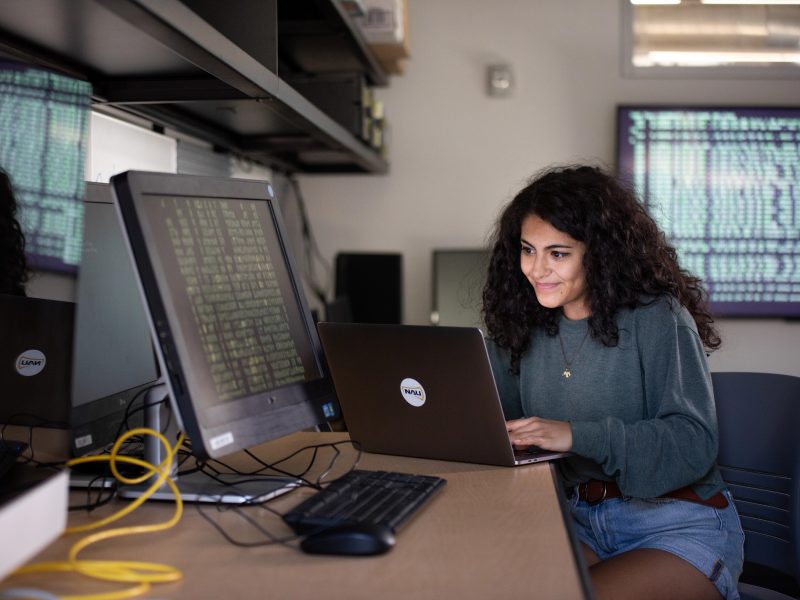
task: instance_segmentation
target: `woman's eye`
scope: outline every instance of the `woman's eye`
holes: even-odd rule
[[[528,255],[533,254],[533,249],[529,247],[525,246],[522,246],[521,248],[521,252]]]
[[[555,259],[561,259],[569,255],[568,254],[568,253],[558,251],[554,251],[553,250],[552,255]]]

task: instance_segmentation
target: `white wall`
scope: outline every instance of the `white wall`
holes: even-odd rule
[[[615,105],[623,103],[796,104],[800,101],[800,80],[768,80],[626,79],[621,76],[620,0],[409,0],[411,57],[405,75],[392,78],[389,87],[380,91],[391,127],[391,173],[386,176],[305,176],[301,179],[309,213],[321,250],[330,257],[343,250],[396,251],[404,255],[404,320],[409,323],[428,323],[431,299],[431,252],[433,248],[478,246],[484,241],[499,210],[536,170],[553,163],[597,161],[614,166]],[[752,370],[800,374],[800,323],[777,320],[726,320],[719,323],[726,345],[711,357],[713,370]],[[496,61],[510,62],[516,75],[516,89],[512,98],[489,98],[484,91],[485,66]]]

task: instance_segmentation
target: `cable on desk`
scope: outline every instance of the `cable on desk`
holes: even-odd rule
[[[68,511],[92,511],[107,504],[115,498],[119,490],[119,481],[111,474],[99,474],[89,482],[86,491],[87,503],[69,506]],[[137,413],[142,411],[149,407],[167,403],[165,398],[149,405],[143,402],[137,407],[133,408],[137,401],[144,398],[149,391],[155,388],[160,384],[152,384],[138,391],[126,404],[123,418],[113,439],[117,441],[124,432],[130,430],[129,419]],[[143,439],[141,435],[130,435],[119,448],[124,448],[125,452],[117,455],[137,457],[143,455]],[[161,434],[165,434],[171,422],[172,414],[170,410],[165,424],[162,428]],[[105,447],[101,455],[108,455],[114,444],[113,442]],[[51,465],[63,467],[66,463],[62,462]],[[109,462],[106,458],[99,461],[85,461],[88,462]],[[107,480],[113,484],[109,487],[104,485]],[[93,501],[92,496],[96,491],[96,497]]]
[[[248,450],[243,450],[246,454],[261,465],[262,467],[253,471],[242,471],[218,459],[201,462],[197,461],[193,467],[179,471],[178,476],[200,472],[221,484],[233,487],[241,484],[268,480],[275,476],[263,473],[268,470],[296,479],[301,486],[311,487],[315,489],[322,489],[322,480],[329,472],[340,453],[337,447],[342,444],[352,444],[358,453],[355,463],[349,468],[354,469],[360,460],[361,455],[360,444],[348,440],[306,446],[275,462],[267,463]],[[335,454],[328,466],[314,482],[304,476],[309,472],[316,460],[318,451],[323,448],[332,448]],[[276,466],[307,450],[312,450],[312,456],[307,466],[299,473],[293,473]],[[220,479],[219,475],[238,475],[243,478],[235,481]],[[217,465],[223,467],[225,471],[218,469]],[[258,500],[250,503],[257,504]]]
[[[5,435],[6,429],[10,426],[14,426],[27,428],[28,445],[27,452],[29,452],[28,456],[22,456],[23,460],[23,464],[33,464],[37,466],[49,468],[50,467],[56,468],[61,466],[60,463],[45,463],[35,460],[33,438],[34,427],[68,428],[67,424],[61,421],[52,421],[30,413],[20,412],[13,414],[6,419],[7,422],[0,426],[0,443],[6,443]],[[25,418],[25,422],[15,425],[14,421]],[[31,420],[35,420],[35,424],[30,424]]]
[[[124,430],[129,430],[130,426],[128,420],[138,412],[142,412],[147,408],[154,407],[164,403],[168,408],[172,408],[165,398],[151,404],[147,404],[143,402],[133,410],[132,408],[135,402],[140,398],[145,398],[147,393],[162,384],[158,383],[147,386],[135,394],[128,403],[126,407],[123,419],[118,429],[115,439],[119,438]],[[167,419],[162,429],[161,434],[166,433],[171,423],[172,415],[172,410],[168,410]]]
[[[352,445],[357,452],[356,459],[348,470],[356,469],[361,459],[362,452],[359,442],[352,440],[341,440],[341,441],[318,444],[307,445],[276,461],[267,463],[247,449],[243,451],[263,467],[253,471],[241,471],[217,459],[198,464],[193,468],[180,472],[179,475],[184,473],[201,472],[223,484],[232,485],[259,480],[245,479],[234,483],[221,481],[215,475],[232,474],[247,477],[261,476],[265,470],[269,470],[299,480],[303,486],[310,487],[318,490],[323,487],[325,477],[329,474],[341,454],[337,446],[344,444]],[[320,449],[329,448],[333,450],[334,454],[329,464],[313,482],[305,477],[316,462]],[[307,466],[300,473],[295,473],[282,469],[277,466],[308,450],[313,451]],[[213,465],[220,465],[228,471],[221,471]],[[263,477],[270,477],[268,474]]]
[[[232,511],[252,525],[256,529],[265,536],[268,540],[258,541],[245,541],[237,540],[226,531],[223,526],[208,515],[206,511],[201,508],[201,503],[196,503],[195,506],[199,515],[211,525],[231,544],[238,547],[257,547],[280,544],[293,547],[290,543],[302,537],[292,533],[289,537],[280,537],[271,532],[248,515],[237,505],[217,505],[217,512],[223,512]],[[271,509],[267,509],[274,514],[280,514]]]
[[[38,427],[59,428],[69,428],[67,423],[60,421],[52,421],[31,413],[19,412],[11,415],[0,427],[0,443],[4,443],[6,430],[10,426],[22,427],[27,429],[27,456],[23,455],[22,464],[33,464],[38,467],[55,469],[59,470],[65,467],[65,461],[49,462],[42,462],[35,459],[35,450],[33,440],[34,428]],[[118,428],[114,440],[119,439],[123,432],[130,429],[128,421],[132,416],[150,406],[166,403],[164,399],[149,405],[142,404],[135,409],[131,409],[138,399],[145,397],[146,393],[160,384],[153,384],[137,392],[128,402],[126,406],[123,419]],[[89,502],[85,505],[71,508],[71,510],[92,510],[108,502],[112,498],[108,498],[101,502],[94,504]],[[131,441],[126,438],[125,442],[130,445],[141,444],[139,438],[131,436]],[[169,411],[167,420],[162,432],[166,431],[171,422],[172,411]],[[109,444],[105,450],[106,455],[114,444]],[[21,424],[15,424],[15,422],[24,420]],[[136,454],[135,448],[131,453]]]
[[[356,458],[346,471],[353,471],[359,464],[362,453],[360,445],[357,441],[347,440],[305,446],[272,463],[266,463],[251,453],[247,453],[258,462],[265,466],[254,473],[243,473],[234,469],[234,473],[249,477],[268,468],[275,469],[274,465],[281,464],[303,452],[312,450],[312,457],[309,464],[300,475],[287,472],[290,476],[299,479],[303,484],[294,488],[307,487],[319,490],[324,486],[333,482],[323,481],[329,474],[341,456],[341,452],[338,447],[343,444],[351,444],[357,451]],[[274,498],[263,501],[257,499],[245,500],[238,504],[231,505],[220,502],[215,504],[216,512],[221,513],[233,512],[248,523],[267,539],[255,541],[245,541],[236,539],[218,522],[209,515],[213,511],[204,509],[199,502],[195,506],[198,514],[216,529],[230,544],[240,547],[256,547],[280,544],[296,548],[292,543],[304,537],[293,533],[287,536],[280,536],[270,531],[243,509],[250,507],[257,507],[278,517],[283,517],[282,513],[273,509],[268,505]],[[330,461],[314,482],[303,477],[310,471],[319,455],[319,450],[330,447],[334,453]]]
[[[312,455],[306,468],[296,477],[303,478],[311,469],[316,460],[319,450],[323,448],[329,447],[333,449],[335,453],[333,458],[328,467],[318,476],[316,481],[310,486],[320,490],[324,478],[330,471],[334,462],[339,457],[340,453],[337,446],[344,443],[352,445],[357,452],[357,456],[350,470],[355,469],[360,461],[361,457],[361,448],[359,443],[353,440],[345,440],[343,441],[328,443],[306,446],[283,458],[272,463],[266,463],[258,457],[248,451],[245,452],[252,458],[266,468],[274,470],[282,473],[287,473],[276,466],[309,449],[313,450]]]
[[[221,484],[234,487],[238,485],[262,481],[285,480],[287,476],[295,480],[298,486],[305,487],[313,487],[318,489],[318,486],[313,482],[306,479],[302,476],[287,471],[279,470],[275,470],[281,475],[277,475],[262,473],[267,469],[260,469],[252,472],[242,471],[231,466],[217,459],[208,461],[198,462],[195,467],[184,472],[199,472],[216,481]],[[228,480],[221,478],[222,475],[238,475],[240,478],[234,481]],[[226,470],[217,469],[218,465]]]
[[[108,461],[116,478],[122,483],[130,485],[142,483],[153,475],[157,475],[151,486],[138,498],[121,510],[99,521],[80,526],[67,528],[64,533],[74,533],[94,530],[121,519],[137,508],[165,483],[169,485],[175,497],[175,514],[165,522],[147,525],[123,527],[96,532],[77,541],[69,550],[67,560],[36,563],[19,568],[14,574],[24,574],[48,572],[76,572],[92,578],[111,582],[136,584],[131,587],[112,592],[68,597],[72,600],[114,600],[138,596],[148,591],[152,583],[162,583],[178,581],[182,578],[182,573],[172,566],[156,563],[135,561],[83,560],[77,557],[87,546],[103,540],[130,535],[148,533],[169,529],[179,522],[183,512],[183,503],[177,486],[169,476],[172,461],[185,436],[181,434],[173,447],[161,432],[145,428],[136,428],[125,433],[116,441],[109,455],[83,457],[68,461],[67,466],[82,463]],[[158,465],[152,465],[142,460],[127,456],[119,455],[120,448],[128,438],[136,435],[149,435],[157,437],[164,447],[166,458]],[[124,477],[117,468],[118,461],[139,466],[147,470],[140,477]]]
[[[104,484],[107,479],[114,479],[106,475],[96,475],[89,483],[86,489],[86,503],[82,505],[69,505],[68,510],[72,512],[81,511],[85,511],[90,512],[107,504],[116,497],[119,488],[118,483],[115,479],[110,487],[106,487]],[[92,500],[92,493],[96,493],[96,499]],[[99,486],[94,485],[98,482],[100,482]]]

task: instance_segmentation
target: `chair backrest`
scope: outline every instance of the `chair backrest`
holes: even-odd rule
[[[798,579],[800,575],[800,461],[800,377],[767,373],[721,372],[712,374],[712,378],[719,426],[719,447],[718,464],[733,496],[745,534],[745,559],[750,562],[769,567]]]

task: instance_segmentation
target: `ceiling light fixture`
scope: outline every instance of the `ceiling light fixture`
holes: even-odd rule
[[[701,0],[701,4],[730,5],[800,5],[800,0]]]
[[[634,62],[636,66],[668,65],[673,66],[711,66],[735,63],[791,63],[800,65],[800,52],[778,52],[774,51],[760,52],[707,52],[685,51],[652,51],[635,58]]]

